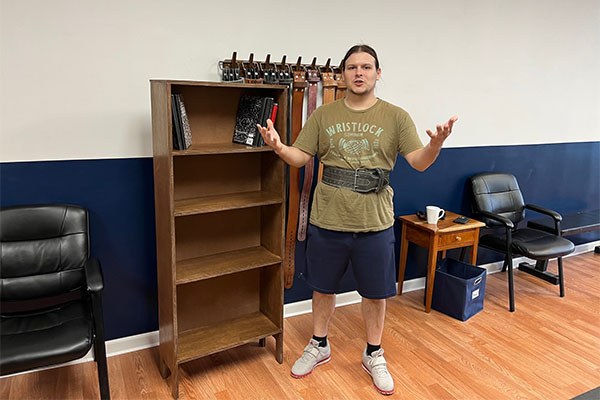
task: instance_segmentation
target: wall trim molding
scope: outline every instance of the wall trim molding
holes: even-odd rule
[[[106,347],[107,357],[110,357],[130,352],[158,346],[159,344],[159,330],[111,340],[106,342]],[[305,300],[284,305],[284,318],[311,313],[311,300]],[[336,308],[361,302],[361,297],[356,290],[351,292],[341,293],[336,296]],[[80,359],[70,362],[15,374],[3,376],[2,378],[12,376],[53,368],[76,364],[84,362],[93,361],[93,352],[91,349],[86,356]],[[425,277],[403,282],[403,293],[411,292],[417,290],[424,289],[425,285]],[[596,246],[600,246],[600,241],[593,242],[577,245],[574,252],[565,258],[593,251]],[[479,266],[486,269],[489,274],[493,274],[501,271],[503,262],[501,261]],[[529,261],[526,257],[513,258],[513,268],[516,268],[520,262]]]

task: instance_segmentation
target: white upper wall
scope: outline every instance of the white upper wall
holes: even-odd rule
[[[368,43],[378,51],[384,76],[378,85],[378,96],[407,109],[413,116],[423,140],[427,139],[425,131],[455,113],[461,117],[447,145],[452,147],[594,141],[600,140],[600,0],[454,0],[408,1],[404,0],[342,1],[233,0],[228,2],[187,0],[0,0],[0,161],[20,161],[99,158],[143,157],[152,156],[149,79],[218,80],[217,63],[237,50],[239,58],[247,59],[251,51],[259,61],[269,53],[274,61],[286,54],[289,62],[301,55],[306,63],[316,57],[319,64],[330,58],[337,65],[350,45]]]

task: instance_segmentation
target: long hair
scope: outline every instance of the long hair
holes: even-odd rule
[[[350,48],[345,55],[342,61],[340,66],[342,70],[345,70],[345,65],[347,60],[351,55],[355,53],[364,52],[369,54],[374,57],[375,61],[375,65],[376,69],[379,69],[379,62],[377,54],[375,50],[369,45],[362,44],[360,45],[356,45]]]

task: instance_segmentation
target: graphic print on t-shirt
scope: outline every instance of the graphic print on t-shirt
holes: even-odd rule
[[[325,129],[329,139],[329,152],[333,155],[337,156],[349,161],[359,161],[363,162],[375,158],[379,149],[380,143],[380,137],[384,129],[374,124],[354,122],[339,122],[330,126]]]

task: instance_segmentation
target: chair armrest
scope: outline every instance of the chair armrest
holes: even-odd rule
[[[92,309],[95,340],[94,347],[94,358],[97,363],[100,358],[105,358],[105,345],[104,320],[102,302],[103,278],[102,272],[99,261],[95,259],[88,259],[85,264],[84,268],[87,285],[87,296]],[[106,390],[108,393],[108,383]],[[100,368],[100,362],[97,367]],[[105,397],[109,398],[110,396]]]
[[[98,293],[103,290],[103,277],[100,265],[97,259],[88,259],[84,267],[87,285],[87,292]]]
[[[503,216],[480,210],[481,211],[478,211],[481,215],[485,217],[501,223],[502,224],[508,229],[514,229],[514,223],[509,219]]]
[[[556,221],[562,221],[562,216],[557,212],[553,210],[542,207],[538,205],[532,204],[527,204],[526,203],[525,208],[550,216]]]
[[[555,230],[554,234],[560,237],[561,233],[560,223],[562,220],[562,216],[556,211],[532,204],[525,204],[525,208],[544,214],[549,216],[554,219]]]

